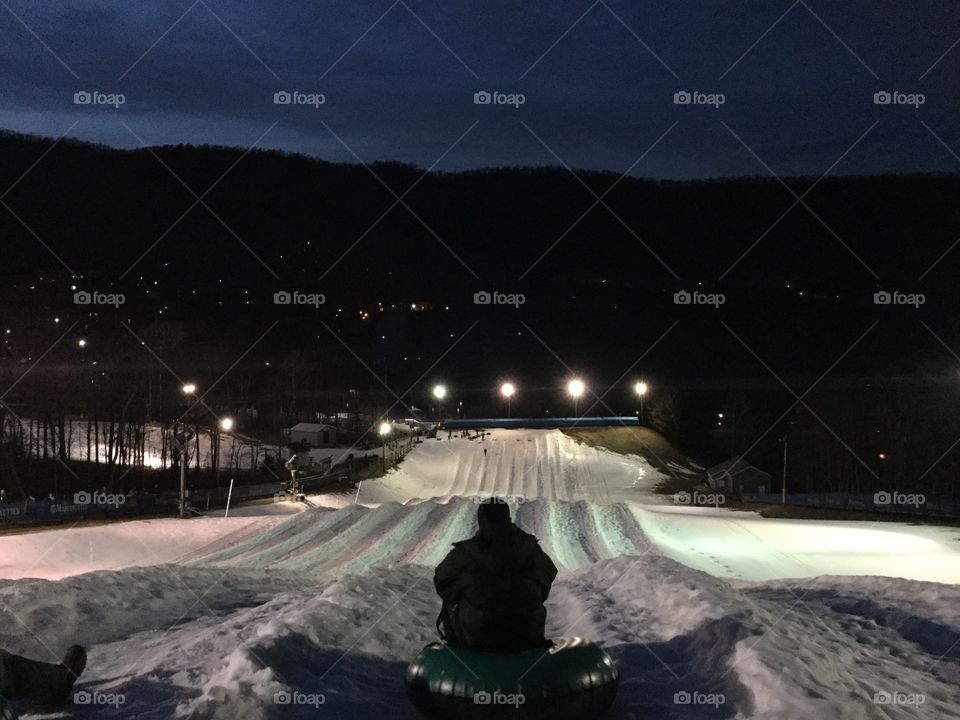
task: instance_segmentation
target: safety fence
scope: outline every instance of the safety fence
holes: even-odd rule
[[[922,516],[951,517],[960,517],[960,501],[950,497],[927,497],[923,493],[890,490],[873,493],[829,493],[787,494],[785,504],[798,506]],[[781,504],[782,498],[779,493],[742,494],[742,501],[749,503]]]

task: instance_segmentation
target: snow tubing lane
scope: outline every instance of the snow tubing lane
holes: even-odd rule
[[[498,654],[468,651],[436,643],[427,646],[407,668],[406,683],[408,697],[423,716],[432,720],[497,720],[504,718],[521,720],[594,720],[608,710],[617,692],[619,672],[608,654],[599,646],[579,638],[558,638],[549,649],[536,649],[514,654]]]

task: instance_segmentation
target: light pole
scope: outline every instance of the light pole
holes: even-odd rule
[[[216,467],[216,479],[218,489],[222,463],[221,460],[221,436],[220,432],[221,430],[228,433],[230,432],[234,424],[233,418],[225,417],[220,420],[216,434],[216,447],[215,451]]]
[[[500,391],[502,396],[506,398],[508,406],[508,418],[511,417],[511,405],[512,397],[516,391],[514,384],[510,382],[504,382],[501,386]]]
[[[787,440],[787,436],[784,436],[783,441],[783,465],[782,488],[781,498],[783,507],[786,505],[787,481],[787,448],[788,444]]]
[[[386,439],[392,429],[391,423],[384,421],[379,424],[378,433],[381,439],[382,447],[382,470],[385,475],[386,472],[386,460],[385,455]]]
[[[575,416],[579,417],[579,399],[587,389],[584,383],[580,378],[576,378],[569,381],[567,385],[567,393],[574,399],[575,407]]]
[[[442,421],[442,403],[447,394],[447,390],[445,386],[440,383],[433,388],[433,394],[438,402],[438,426]]]
[[[639,381],[634,384],[634,390],[640,400],[640,406],[641,410],[640,417],[641,426],[645,424],[644,411],[644,397],[650,388],[645,381]]]
[[[180,518],[186,518],[186,472],[187,460],[189,448],[187,434],[184,422],[184,431],[179,435],[178,442],[180,446]],[[196,385],[192,383],[187,383],[182,386],[181,390],[187,398],[187,408],[184,415],[188,414],[191,408],[191,404],[192,398],[196,391]]]

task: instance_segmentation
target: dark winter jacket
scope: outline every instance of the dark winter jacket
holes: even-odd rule
[[[558,571],[551,559],[540,547],[536,538],[511,524],[488,529],[467,540],[455,543],[452,550],[437,568],[434,579],[436,590],[444,602],[444,623],[449,643],[469,649],[496,652],[514,652],[545,645],[544,630],[546,614],[544,604]]]

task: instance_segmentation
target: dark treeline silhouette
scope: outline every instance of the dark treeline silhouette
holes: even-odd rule
[[[504,413],[495,383],[510,376],[522,389],[513,402],[513,414],[571,414],[573,407],[561,390],[566,377],[580,372],[599,395],[580,402],[592,415],[639,411],[629,385],[640,374],[651,381],[647,420],[687,450],[708,461],[748,450],[752,460],[779,476],[779,437],[789,436],[793,490],[897,488],[954,492],[953,442],[960,437],[958,297],[954,284],[960,253],[948,252],[960,233],[960,177],[952,175],[718,180],[674,183],[554,169],[507,168],[445,175],[398,164],[342,165],[274,152],[182,146],[123,151],[79,143],[5,134],[0,139],[0,232],[3,238],[0,357],[8,439],[14,414],[59,433],[59,418],[96,418],[114,425],[124,458],[142,456],[143,423],[169,423],[180,413],[179,379],[195,379],[215,412],[236,414],[244,431],[274,436],[281,426],[322,413],[407,414],[409,405],[436,415],[428,384],[443,380],[452,388],[443,414],[475,416]],[[525,294],[520,308],[473,304],[480,290]],[[720,308],[674,304],[680,290],[724,294]],[[924,294],[922,307],[875,305],[877,291]],[[322,307],[276,305],[275,292],[323,293]],[[120,308],[75,304],[77,291],[124,294]],[[788,413],[787,408],[829,369],[829,373]]]

